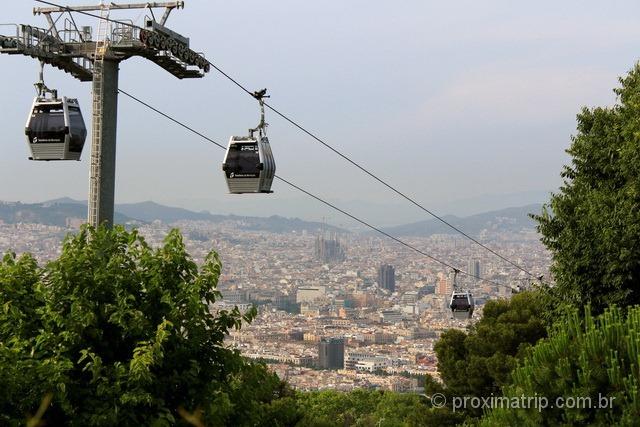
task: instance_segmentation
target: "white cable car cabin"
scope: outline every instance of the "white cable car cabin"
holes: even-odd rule
[[[86,129],[77,99],[65,98],[60,99],[54,98],[36,97],[26,124],[25,131],[27,142],[31,152],[30,160],[80,160],[80,158],[87,134]]]
[[[254,93],[254,97],[259,101],[261,109],[261,121],[257,127],[249,130],[249,136],[232,136],[229,141],[222,167],[230,194],[254,193],[272,193],[271,188],[276,169],[275,160],[266,133],[267,122],[265,123],[263,99],[266,93],[266,89]],[[258,137],[254,137],[254,132],[258,132]]]
[[[30,160],[80,160],[81,154],[87,134],[86,128],[77,99],[63,97],[59,99],[57,95],[57,90],[50,90],[43,81],[43,75],[44,63],[41,62],[39,81],[34,85],[37,90],[37,95],[32,105],[25,127],[25,133],[28,145],[31,152]]]
[[[229,141],[223,165],[223,169],[229,191],[233,194],[254,193],[271,193],[271,187],[275,173],[275,162],[267,136],[262,136],[257,139],[253,137],[232,136]]]

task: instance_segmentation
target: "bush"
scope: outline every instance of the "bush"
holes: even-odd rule
[[[525,425],[637,425],[640,412],[639,386],[640,382],[639,346],[640,342],[640,307],[636,306],[628,309],[626,317],[616,306],[608,309],[595,319],[587,307],[583,320],[576,310],[556,326],[548,338],[538,343],[524,360],[523,364],[512,373],[513,383],[504,389],[504,397],[517,399],[523,396],[540,396],[549,400],[549,408],[541,411],[537,408],[521,409],[497,408],[487,414],[481,425],[486,426]],[[559,408],[555,401],[559,396],[570,403],[579,397],[595,406],[613,403],[613,408],[592,408],[579,409]]]
[[[107,426],[187,424],[179,414],[179,409],[191,413],[200,410],[207,425],[224,425],[231,420],[252,419],[242,414],[258,413],[274,399],[287,393],[286,387],[262,366],[247,364],[239,353],[224,347],[223,341],[229,330],[251,320],[256,311],[243,314],[236,309],[212,314],[209,307],[219,296],[216,287],[222,264],[216,252],[210,252],[199,270],[186,252],[180,232],[171,230],[160,249],[152,249],[136,231],[128,232],[119,226],[112,230],[86,228],[64,240],[61,257],[40,269],[31,255],[6,254],[0,266],[0,425],[24,425],[26,413],[34,413],[45,396],[52,392],[53,399],[43,418],[48,425]]]
[[[445,387],[441,392],[448,396],[447,401],[452,402],[453,397],[488,397],[500,393],[502,387],[511,382],[511,371],[523,357],[527,348],[546,336],[546,330],[542,315],[541,295],[535,291],[516,294],[509,300],[495,300],[487,302],[483,311],[483,316],[467,333],[453,329],[445,331],[434,346],[438,359],[438,368]],[[482,415],[481,409],[468,408],[462,411],[469,417],[478,417]]]
[[[376,426],[385,427],[452,426],[462,421],[463,417],[452,414],[441,408],[432,408],[424,397],[416,394],[404,394],[385,391],[364,390],[360,389],[349,392],[343,392],[328,390],[318,392],[298,393],[296,403],[299,409],[300,419],[295,425],[299,427],[368,426]]]

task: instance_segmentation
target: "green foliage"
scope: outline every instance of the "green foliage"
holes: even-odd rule
[[[486,416],[481,425],[488,426],[519,425],[615,425],[628,426],[637,425],[640,412],[640,397],[638,392],[640,381],[639,349],[640,337],[640,307],[628,308],[626,317],[620,309],[615,307],[607,309],[600,316],[593,318],[588,306],[582,319],[576,309],[556,325],[549,337],[536,345],[512,375],[513,383],[505,388],[504,395],[510,398],[517,398],[521,396],[542,396],[548,399],[549,407],[541,411],[537,408],[523,409],[495,409]],[[579,405],[588,408],[576,409],[561,408],[555,403],[558,397],[565,399],[562,403],[567,406],[573,401],[566,399],[578,397],[589,398],[590,405],[584,403]],[[602,407],[612,402],[614,407]]]
[[[442,409],[432,408],[422,395],[365,390],[361,389],[346,393],[332,390],[327,390],[318,392],[298,393],[296,403],[299,408],[300,418],[296,424],[279,424],[283,425],[294,425],[301,427],[369,426],[391,427],[438,426],[455,425],[463,420],[461,416],[456,418]]]
[[[252,415],[267,411],[273,399],[288,394],[286,387],[262,366],[247,364],[239,354],[226,348],[222,341],[231,328],[239,328],[255,316],[255,310],[243,315],[237,309],[211,314],[209,307],[219,296],[216,287],[222,264],[214,251],[208,254],[200,270],[186,252],[180,233],[171,230],[160,249],[152,249],[136,231],[128,232],[121,228],[95,230],[87,227],[65,239],[61,256],[40,269],[32,256],[7,254],[0,263],[0,377],[3,381],[0,391],[0,424],[23,425],[29,412],[35,412],[46,395],[53,392],[52,402],[42,419],[50,425],[106,426],[147,425],[161,426],[184,423],[178,412],[178,407],[191,413],[201,408],[207,425],[251,425]]]
[[[611,304],[626,306],[640,303],[640,292],[637,286],[640,279],[640,66],[636,65],[625,78],[620,79],[621,87],[615,90],[619,103],[611,108],[584,108],[578,116],[577,135],[572,138],[572,145],[567,151],[572,157],[571,164],[563,168],[564,183],[558,194],[554,194],[540,216],[535,216],[543,242],[553,254],[552,272],[557,285],[549,290],[552,309],[562,303],[574,307],[590,303],[594,312],[599,313]],[[551,317],[558,313],[550,312]]]
[[[545,325],[541,317],[542,309],[540,302],[541,297],[538,292],[524,292],[513,296],[510,300],[498,300],[490,301],[485,305],[483,317],[466,333],[452,328],[443,334],[434,347],[438,358],[438,369],[444,384],[443,393],[448,396],[448,402],[452,401],[453,396],[461,397],[466,396],[484,397],[500,394],[501,388],[511,382],[510,372],[524,355],[527,348],[546,335]],[[468,409],[466,413],[470,416],[480,416],[481,410]]]

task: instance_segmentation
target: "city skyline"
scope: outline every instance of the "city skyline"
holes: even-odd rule
[[[450,328],[464,328],[466,324],[452,319],[447,306],[451,290],[451,270],[383,237],[352,234],[339,237],[344,249],[344,258],[326,263],[317,257],[317,238],[322,232],[278,233],[248,229],[243,219],[237,218],[218,223],[196,220],[140,224],[138,231],[152,247],[159,247],[171,228],[181,228],[187,251],[198,266],[212,249],[218,252],[223,266],[217,288],[222,295],[211,307],[211,311],[238,309],[244,311],[255,305],[259,316],[250,324],[229,335],[225,342],[248,358],[264,361],[293,387],[303,390],[330,388],[345,390],[374,387],[403,392],[420,392],[420,386],[402,377],[401,372],[438,377],[437,362],[433,346],[442,332]],[[475,281],[461,274],[458,278],[460,284],[473,290],[479,308],[471,322],[481,318],[483,305],[489,300],[510,297],[514,288],[525,282],[522,273],[486,252],[479,252],[471,243],[458,236],[435,235],[428,237],[413,237],[412,243],[433,255],[465,270],[469,259],[479,259],[485,280]],[[61,252],[60,242],[68,232],[74,232],[78,224],[69,228],[29,223],[5,224],[0,223],[0,246],[18,253],[31,252],[40,263],[55,259]],[[505,255],[535,273],[547,275],[551,256],[539,241],[535,231],[503,232],[493,230],[485,233],[484,238],[491,245],[499,245]],[[343,369],[320,358],[323,338],[344,340],[341,349]],[[380,267],[383,263],[393,265],[395,284],[393,291],[378,286]]]

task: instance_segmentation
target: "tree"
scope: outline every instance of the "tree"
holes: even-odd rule
[[[0,376],[2,383],[0,390],[0,424],[5,424],[12,420],[17,425],[24,425],[24,417],[26,413],[35,411],[40,401],[47,394],[47,387],[43,385],[48,381],[51,375],[57,375],[59,371],[55,365],[46,368],[33,357],[27,357],[35,343],[34,339],[41,324],[38,319],[37,310],[43,303],[42,296],[36,289],[39,278],[37,263],[31,255],[25,255],[17,259],[15,254],[11,253],[4,256],[0,264]]]
[[[546,336],[545,324],[541,316],[543,309],[541,303],[541,296],[538,292],[533,291],[516,294],[509,300],[495,300],[487,302],[483,311],[483,317],[466,332],[453,329],[445,331],[434,346],[438,359],[438,367],[444,387],[442,391],[448,397],[447,401],[452,402],[452,397],[487,397],[500,394],[501,388],[511,382],[510,372],[524,356],[527,348]],[[472,417],[481,415],[482,409],[467,408],[463,412]]]
[[[381,427],[428,427],[453,426],[462,421],[463,417],[452,414],[442,408],[432,408],[424,397],[416,394],[406,394],[387,391],[358,389],[350,392],[330,390],[315,392],[298,393],[296,401],[301,417],[295,425],[299,427],[332,427],[336,426]]]
[[[561,176],[565,180],[558,194],[554,194],[539,216],[535,216],[543,242],[553,254],[552,272],[557,285],[549,289],[551,308],[564,304],[575,308],[590,303],[595,313],[600,313],[611,304],[626,306],[640,303],[640,291],[637,284],[640,280],[640,119],[640,66],[636,64],[626,77],[620,79],[621,87],[614,90],[619,102],[611,108],[583,108],[577,119],[577,132],[567,153],[571,155],[571,164],[564,167]]]
[[[540,341],[527,356],[522,364],[512,374],[512,384],[504,388],[504,397],[514,404],[504,404],[488,413],[482,421],[482,426],[529,425],[607,425],[627,426],[638,425],[640,373],[638,369],[640,333],[640,306],[629,308],[625,317],[621,309],[614,307],[607,309],[597,318],[592,317],[590,309],[586,308],[583,318],[576,309],[555,326],[548,339]],[[539,403],[522,405],[520,400],[521,396],[538,398]]]
[[[30,255],[7,254],[0,264],[0,377],[4,379],[0,392],[0,424],[23,425],[26,414],[35,412],[44,396],[53,392],[52,402],[43,419],[50,425],[96,426],[101,425],[171,425],[184,423],[178,411],[199,412],[206,425],[225,425],[231,420],[241,420],[244,414],[258,413],[276,398],[287,393],[286,387],[262,366],[247,363],[240,354],[225,347],[223,341],[229,330],[250,321],[255,314],[254,310],[244,314],[235,309],[212,314],[210,306],[219,296],[216,286],[221,269],[220,259],[214,251],[208,254],[200,270],[187,254],[180,232],[171,230],[160,249],[152,249],[136,231],[128,232],[119,226],[113,229],[84,227],[80,232],[65,239],[60,257],[41,268]]]

